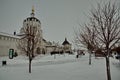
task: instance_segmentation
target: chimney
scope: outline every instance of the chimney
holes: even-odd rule
[[[14,31],[14,35],[16,35],[16,31]]]

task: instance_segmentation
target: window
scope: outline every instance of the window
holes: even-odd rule
[[[5,37],[3,37],[3,40],[5,40]]]
[[[10,42],[10,38],[9,36],[9,40]]]
[[[6,40],[10,39],[8,38],[10,37],[6,37]]]
[[[2,40],[4,40],[4,37],[1,37]]]

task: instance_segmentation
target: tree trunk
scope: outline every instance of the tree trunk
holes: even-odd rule
[[[91,51],[89,51],[89,65],[91,65]]]
[[[31,61],[33,60],[29,59],[29,73],[31,73]]]
[[[32,58],[34,58],[35,57],[33,51],[32,54]]]
[[[56,54],[54,54],[54,59],[56,59]]]
[[[107,76],[107,80],[111,80],[110,67],[109,56],[106,56],[106,66]]]

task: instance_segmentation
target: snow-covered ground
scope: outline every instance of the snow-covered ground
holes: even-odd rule
[[[65,54],[67,55],[56,55],[56,57],[54,60],[54,56],[49,55],[41,56],[37,56],[32,62],[32,72],[30,75],[28,72],[28,58],[24,56],[19,56],[13,59],[9,59],[8,57],[0,57],[0,80],[106,80],[106,73],[105,60],[104,58],[100,58],[96,59],[93,57],[92,58],[92,65],[88,65],[88,54],[87,54],[84,56],[82,56],[78,59],[75,58],[75,55],[69,55]],[[120,80],[120,62],[118,60],[111,58],[110,61],[111,61],[110,66],[111,64],[111,72],[112,80]],[[7,65],[6,66],[2,66],[2,61],[5,60],[7,61]]]

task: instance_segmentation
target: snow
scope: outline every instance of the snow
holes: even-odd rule
[[[20,39],[19,38],[21,37],[17,36],[13,35],[14,34],[9,34],[4,32],[0,32],[0,35],[11,37]]]
[[[88,54],[84,55],[86,56],[82,56],[76,60],[75,55],[71,55],[65,54],[67,55],[56,55],[56,57],[55,59],[53,54],[53,56],[49,55],[43,55],[35,57],[35,58],[32,62],[32,72],[33,73],[29,74],[28,69],[28,58],[24,56],[19,56],[13,59],[9,59],[8,57],[0,57],[0,80],[106,80],[106,73],[105,60],[104,58],[100,58],[94,59],[96,58],[92,57],[92,65],[89,65],[88,62]],[[120,62],[118,60],[111,58],[110,57],[111,72],[112,80],[120,80]],[[7,65],[6,66],[2,66],[2,61],[5,60],[7,61]]]

